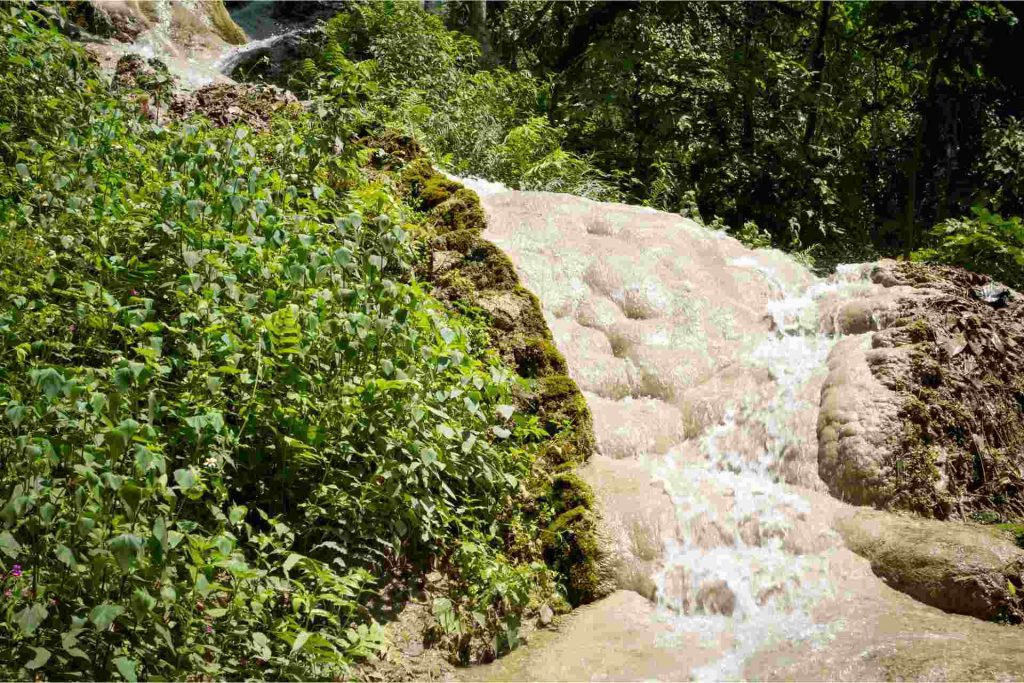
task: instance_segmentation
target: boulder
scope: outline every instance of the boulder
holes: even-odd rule
[[[862,267],[869,279],[858,297],[839,300],[822,314],[822,331],[848,334],[837,343],[828,359],[829,372],[822,391],[818,430],[820,475],[834,495],[849,502],[910,511],[942,519],[1014,522],[1024,517],[1024,304],[1019,295],[984,276],[953,267],[889,261]]]
[[[860,509],[835,523],[847,546],[870,561],[872,570],[892,587],[922,602],[946,611],[986,619],[1019,622],[1024,614],[1021,595],[1017,594],[1023,583],[1024,552],[1007,532],[992,526],[946,522],[865,509]]]

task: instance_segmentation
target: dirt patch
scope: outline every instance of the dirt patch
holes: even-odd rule
[[[225,126],[242,123],[256,131],[267,129],[272,118],[281,111],[291,107],[297,108],[301,106],[293,93],[270,85],[213,84],[195,91],[180,94],[174,99],[170,109],[174,117],[184,119],[199,113],[218,126]]]

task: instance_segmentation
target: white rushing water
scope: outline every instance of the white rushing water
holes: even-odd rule
[[[770,301],[767,309],[774,327],[746,357],[748,364],[765,369],[775,382],[768,400],[757,402],[738,396],[729,402],[722,420],[708,426],[696,439],[699,458],[687,458],[688,443],[679,444],[649,466],[673,501],[682,534],[666,538],[665,563],[655,576],[659,605],[671,611],[675,628],[719,635],[731,632],[732,644],[721,658],[691,673],[698,680],[742,679],[744,662],[754,651],[775,640],[810,639],[828,632],[812,620],[811,609],[823,598],[833,596],[827,558],[817,554],[796,554],[784,543],[795,518],[805,518],[811,511],[810,503],[781,482],[787,449],[798,445],[793,423],[810,409],[800,390],[822,372],[834,340],[818,333],[817,298],[836,285],[816,283],[801,294]],[[699,541],[702,527],[711,525],[725,531],[725,545],[707,549]],[[752,432],[764,436],[753,442],[743,435]],[[740,265],[758,268],[759,264],[749,258]],[[709,505],[709,500],[725,500],[723,506]]]

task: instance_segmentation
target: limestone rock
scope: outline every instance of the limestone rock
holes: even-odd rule
[[[835,497],[856,504],[885,504],[891,495],[886,489],[886,476],[893,458],[891,438],[899,426],[898,414],[900,403],[899,398],[872,374],[868,359],[870,352],[870,338],[866,336],[850,336],[839,340],[828,358],[828,374],[822,389],[817,431],[819,444],[818,458],[819,474]]]
[[[860,509],[838,522],[837,527],[848,547],[869,560],[873,571],[893,587],[925,603],[947,611],[991,620],[999,618],[1017,620],[1022,616],[1022,600],[1016,590],[1021,587],[1024,567],[1024,552],[1007,533],[990,526],[937,521],[870,510]]]
[[[994,521],[1020,521],[1024,472],[1020,458],[1024,441],[1024,302],[1015,293],[985,277],[955,267],[887,261],[853,268],[863,279],[859,296],[837,299],[820,321],[824,332],[850,334],[838,342],[829,357],[829,373],[822,391],[818,430],[820,475],[834,495],[850,502],[902,509],[940,518],[978,516]]]

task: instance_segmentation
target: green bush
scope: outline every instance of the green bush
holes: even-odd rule
[[[534,457],[522,443],[538,433],[537,422],[512,414],[513,375],[486,346],[486,333],[446,310],[415,281],[408,223],[425,219],[361,176],[358,145],[336,146],[356,132],[323,101],[301,118],[275,121],[269,131],[252,135],[245,127],[214,128],[202,120],[162,127],[136,115],[129,102],[113,98],[81,56],[36,15],[16,8],[0,10],[0,120],[8,121],[3,149],[13,162],[0,170],[0,503],[0,678],[231,678],[320,679],[344,676],[351,663],[381,647],[381,634],[366,607],[367,597],[400,567],[434,560],[443,568],[458,629],[513,643],[520,612],[547,583],[543,565],[505,554],[506,537],[524,523],[520,488]],[[68,94],[53,103],[30,84],[47,83]],[[348,98],[352,88],[336,84],[326,97]]]
[[[1010,117],[1004,121],[991,123],[984,134],[985,154],[980,164],[980,170],[993,207],[1000,212],[1018,214],[1024,212],[1024,120],[1014,117]]]
[[[427,146],[437,158],[457,174],[482,176],[521,189],[561,191],[599,198],[617,198],[610,183],[584,158],[565,152],[560,145],[563,133],[539,116],[541,103],[549,99],[548,87],[527,72],[502,69],[482,70],[479,61],[479,47],[473,39],[446,28],[439,18],[411,4],[371,3],[354,5],[327,22],[319,64],[322,76],[330,76],[354,63],[362,66],[373,93],[364,107],[378,123],[408,131]],[[318,90],[306,64],[295,66],[313,90]]]
[[[914,260],[931,261],[961,266],[973,271],[990,275],[997,280],[1018,290],[1024,287],[1024,225],[1020,217],[1004,218],[981,207],[972,208],[973,217],[947,220],[933,227],[928,236],[932,246],[915,251],[913,255]]]

